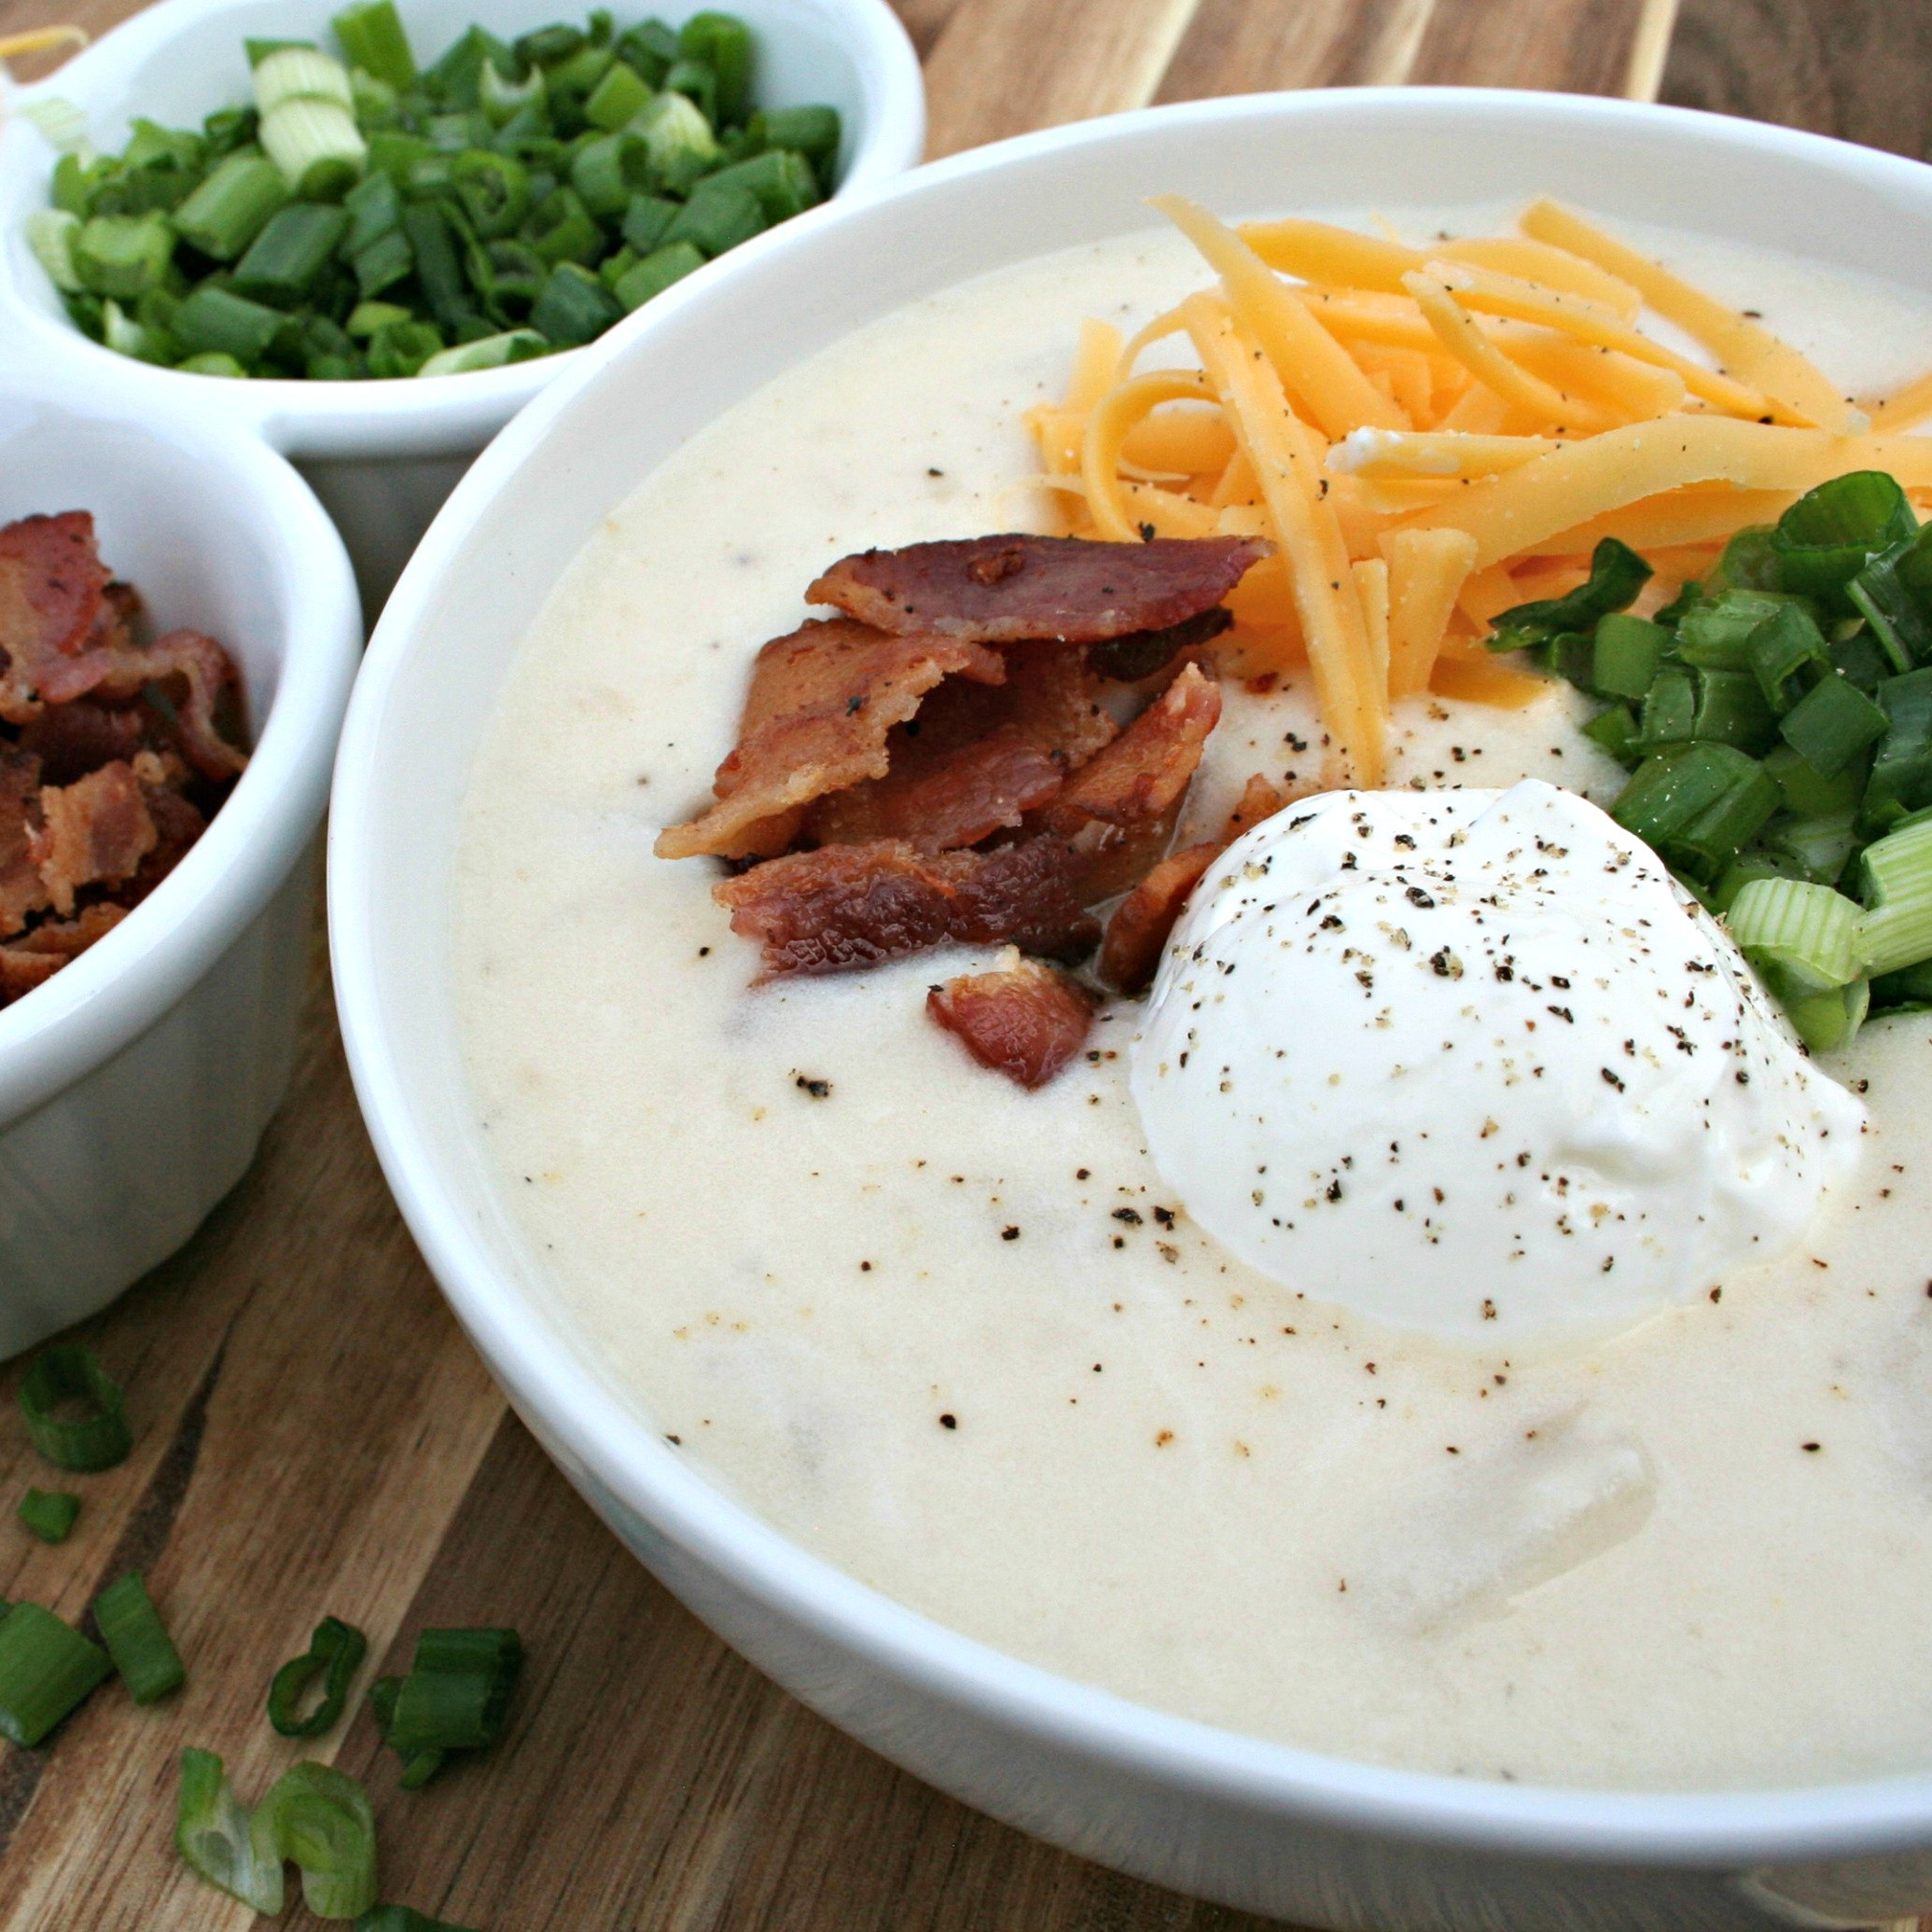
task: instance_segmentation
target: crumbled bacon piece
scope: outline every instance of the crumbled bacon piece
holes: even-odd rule
[[[216,717],[225,694],[237,681],[236,667],[219,644],[199,632],[178,628],[146,646],[123,646],[112,650],[100,676],[87,688],[90,693],[108,700],[136,699],[152,685],[168,699],[168,709],[161,716],[167,730],[189,764],[205,778],[223,782],[236,777],[246,766],[247,755],[221,732]]]
[[[51,516],[31,516],[0,528],[0,649],[6,659],[0,674],[0,717],[20,724],[38,714],[44,702],[79,694],[64,688],[78,674],[85,678],[97,653],[88,648],[102,614],[109,575],[98,558],[91,516],[78,511]]]
[[[808,603],[834,605],[855,619],[898,633],[932,632],[991,643],[1028,640],[1091,643],[1174,626],[1218,604],[1272,546],[1258,537],[1158,539],[1136,545],[1014,534],[864,552],[842,559],[807,589]]]
[[[158,842],[158,832],[132,765],[115,760],[65,787],[43,786],[39,795],[43,823],[30,848],[54,910],[64,919],[73,913],[76,891],[91,884],[118,883],[131,879]]]
[[[1081,766],[1118,737],[1119,728],[1102,702],[1102,685],[1078,649],[1016,647],[1007,650],[1008,677],[1006,688],[1008,714],[1035,744],[1069,771]]]
[[[1053,968],[1009,949],[995,969],[982,974],[959,976],[929,991],[926,1005],[929,1017],[960,1038],[976,1060],[1029,1089],[1040,1087],[1064,1066],[1079,1049],[1091,1026],[1092,1003],[1084,991]]]
[[[1220,716],[1221,700],[1218,687],[1191,663],[1184,667],[1163,694],[1114,741],[1085,765],[1045,813],[1046,828],[1070,837],[1093,820],[1126,827],[1157,819],[1179,802],[1199,762],[1205,741]]]
[[[57,785],[67,785],[104,763],[118,759],[131,760],[148,744],[149,716],[131,706],[111,708],[85,699],[49,707],[21,729],[20,747],[38,758],[44,782]]]
[[[126,909],[109,902],[87,907],[71,922],[45,922],[22,938],[0,947],[0,996],[10,1002],[43,983],[126,917]]]
[[[913,715],[926,693],[952,674],[991,685],[1003,680],[1006,667],[998,655],[966,640],[895,635],[842,619],[813,621],[760,649],[735,747],[719,767],[713,786],[719,801],[688,823],[666,828],[655,846],[662,857],[767,855],[791,842],[796,819],[777,841],[772,824],[823,795],[886,775],[888,733]]]
[[[926,751],[924,732],[894,752],[887,775],[821,799],[810,821],[813,835],[822,843],[841,843],[901,838],[929,854],[978,843],[998,831],[1019,826],[1026,813],[1049,800],[1063,785],[1063,768],[1029,740],[1022,728],[1008,722],[966,744]]]
[[[19,933],[32,915],[49,905],[49,895],[33,855],[40,776],[39,760],[31,755],[0,745],[0,938]]]
[[[1091,646],[1085,655],[1089,667],[1099,675],[1114,681],[1135,682],[1154,675],[1184,650],[1202,647],[1232,626],[1232,613],[1223,606],[1216,606],[1161,630],[1143,632]]]
[[[771,860],[715,887],[714,897],[730,910],[733,931],[760,942],[765,979],[790,973],[824,973],[869,966],[941,943],[994,944],[1011,941],[1033,952],[1073,960],[1085,955],[1099,935],[1075,890],[1076,862],[1067,845],[1053,838],[1036,838],[983,852],[959,851],[927,856],[902,840],[831,846]]]
[[[1119,905],[1108,923],[1097,967],[1102,977],[1124,993],[1138,993],[1151,982],[1169,937],[1192,891],[1221,852],[1244,832],[1282,809],[1287,801],[1282,791],[1259,773],[1249,780],[1220,837],[1187,847],[1158,862]]]

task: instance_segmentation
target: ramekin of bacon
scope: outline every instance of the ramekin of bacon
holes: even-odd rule
[[[361,638],[354,582],[342,544],[311,492],[286,463],[254,439],[162,410],[133,410],[41,384],[0,384],[0,1356],[91,1313],[177,1247],[243,1173],[289,1079],[308,958],[317,840],[330,763]]]

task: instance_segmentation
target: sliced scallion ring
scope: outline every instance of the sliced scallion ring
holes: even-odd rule
[[[131,1452],[132,1444],[122,1389],[106,1373],[91,1349],[70,1342],[47,1349],[30,1365],[21,1385],[18,1399],[36,1451],[54,1466],[75,1473],[93,1473],[118,1466]]]
[[[271,1723],[280,1735],[307,1739],[322,1735],[339,1721],[346,1705],[351,1682],[367,1651],[367,1640],[360,1630],[330,1616],[315,1628],[309,1651],[283,1665],[272,1679],[267,1706]],[[300,1714],[301,1702],[317,1675],[323,1678],[323,1697],[305,1717]]]

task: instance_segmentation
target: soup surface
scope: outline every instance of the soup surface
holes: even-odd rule
[[[1148,233],[1026,263],[913,305],[826,351],[730,410],[621,503],[556,587],[505,688],[466,806],[454,952],[475,1110],[538,1268],[605,1373],[714,1481],[809,1549],[906,1604],[1028,1661],[1188,1717],[1355,1758],[1474,1776],[1644,1788],[1761,1786],[1877,1775],[1932,1762],[1932,1659],[1919,1608],[1932,1591],[1931,1021],[1882,1021],[1825,1069],[1861,1091],[1871,1119],[1859,1166],[1790,1256],[1610,1341],[1503,1355],[1382,1329],[1250,1271],[1185,1216],[1151,1162],[1125,1072],[1137,1003],[1105,1008],[1086,1059],[1035,1093],[977,1066],[922,1011],[928,984],[976,965],[970,952],[920,956],[862,975],[752,987],[758,959],[711,898],[714,865],[655,859],[652,838],[700,804],[732,739],[753,650],[801,621],[806,582],[849,550],[1047,524],[1022,410],[1062,389],[1077,319],[1099,314],[1131,331],[1203,279],[1183,240]],[[1899,290],[1676,234],[1630,236],[1812,354],[1850,392],[1901,379],[1932,360],[1932,313]],[[1535,775],[1607,800],[1622,774],[1578,732],[1567,687],[1517,714],[1411,699],[1397,711],[1391,784],[1504,785]],[[1181,831],[1218,825],[1248,773],[1312,778],[1321,757],[1311,695],[1294,685],[1258,697],[1230,686]],[[1503,210],[1399,215],[1405,234],[1493,231]]]

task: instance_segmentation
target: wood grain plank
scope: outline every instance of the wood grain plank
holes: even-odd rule
[[[960,0],[892,0],[892,5],[905,26],[922,61],[925,59],[946,25],[960,5]]]
[[[1932,7],[1914,0],[1685,0],[1664,74],[1661,96],[1664,101],[1825,132],[1920,160],[1932,160]]]
[[[396,1762],[360,1715],[338,1761],[370,1783],[385,1853],[384,1894],[462,1923],[557,1932],[982,1932],[985,1927],[1105,1927],[1120,1932],[1261,1932],[1263,1922],[1178,1897],[1101,1870],[970,1812],[884,1763],[778,1691],[689,1616],[619,1547],[513,1419],[505,1420],[382,1668],[404,1669],[419,1627],[484,1618],[516,1623],[529,1644],[528,1675],[495,1758],[453,1769],[419,1794],[396,1789]]]
[[[250,1794],[297,1755],[327,1756],[275,1738],[263,1715],[268,1678],[327,1611],[348,1618],[382,1646],[399,1623],[506,1409],[435,1290],[385,1191],[353,1103],[318,948],[296,1086],[257,1168],[185,1252],[86,1331],[127,1383],[140,1439],[135,1458],[105,1477],[70,1479],[88,1501],[70,1544],[20,1554],[17,1588],[76,1618],[100,1586],[129,1565],[144,1567],[190,1670],[187,1689],[160,1707],[136,1711],[110,1683],[41,1752],[9,1752],[0,1791],[12,1785],[14,1824],[0,1871],[0,1925],[211,1932],[251,1921],[184,1873],[169,1844],[175,1760],[188,1742],[220,1750]],[[18,1422],[4,1429],[8,1498],[36,1471],[22,1463]],[[9,1554],[26,1534],[8,1525]]]
[[[930,118],[928,154],[937,157],[1023,132],[1148,104],[1197,6],[1197,0],[959,0],[925,63]]]
[[[1399,83],[1407,77],[1437,0],[1308,0],[1302,5],[1261,5],[1253,0],[1202,0],[1157,92],[1159,101],[1171,102],[1266,90]]]
[[[1643,8],[1642,0],[1441,0],[1430,16],[1406,79],[1413,84],[1504,86],[1615,95],[1624,88]]]

